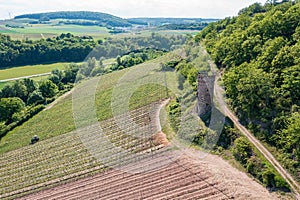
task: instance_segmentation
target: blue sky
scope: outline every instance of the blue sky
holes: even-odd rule
[[[5,19],[21,14],[33,13],[51,11],[83,10],[104,12],[126,18],[129,17],[189,17],[212,18],[222,18],[236,15],[240,9],[257,2],[265,4],[266,0],[191,0],[0,0],[0,19]]]

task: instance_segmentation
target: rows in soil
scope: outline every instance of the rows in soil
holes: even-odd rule
[[[1,155],[0,160],[0,198],[13,198],[24,193],[38,189],[69,179],[73,178],[81,174],[89,173],[109,167],[121,166],[134,160],[139,160],[145,156],[141,153],[137,156],[137,152],[143,152],[144,150],[154,148],[159,145],[154,142],[151,135],[157,125],[155,122],[155,115],[159,103],[143,107],[109,120],[103,121],[96,125],[84,129],[89,132],[85,136],[79,130],[53,138],[39,142],[37,144],[29,146],[13,151]],[[94,159],[97,154],[102,160]],[[137,127],[133,130],[129,127]],[[117,152],[111,149],[116,149],[120,152]],[[93,149],[92,156],[90,149]]]
[[[109,170],[100,174],[51,189],[40,192],[24,198],[37,199],[103,199],[107,200],[114,199],[195,199],[226,199],[230,198],[230,192],[225,188],[220,186],[218,180],[213,179],[211,174],[207,173],[207,169],[202,166],[194,164],[190,159],[183,156],[168,165],[146,173],[130,173],[120,170]],[[154,165],[166,159],[167,154],[164,156],[158,156],[153,159],[146,159],[142,162],[147,162]],[[141,167],[138,165],[131,165],[131,169],[125,168],[128,171],[135,171],[135,168]],[[175,152],[173,152],[168,154],[170,156]]]

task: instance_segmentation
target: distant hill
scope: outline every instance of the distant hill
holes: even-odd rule
[[[193,18],[129,18],[127,19],[131,24],[148,25],[157,26],[161,26],[167,24],[190,24],[194,23],[215,22],[219,20],[220,19],[211,19]]]
[[[85,22],[90,24],[93,23],[93,25],[109,26],[116,27],[128,27],[132,25],[125,19],[108,14],[99,12],[79,11],[62,11],[60,12],[50,12],[44,13],[26,14],[17,16],[13,19],[21,19],[25,18],[37,20],[43,22],[56,19],[61,19],[72,20],[74,21],[68,21],[68,23],[72,22],[76,24],[77,23],[83,23],[78,20],[83,20],[94,21],[92,22]]]
[[[188,29],[192,26],[192,30],[199,30],[203,28],[203,24],[205,27],[208,23],[218,21],[218,19],[213,19],[191,18],[131,18],[125,19],[112,15],[104,13],[99,12],[79,11],[61,11],[59,12],[52,12],[29,14],[25,14],[17,16],[13,19],[21,20],[19,19],[30,19],[33,21],[29,22],[33,24],[38,23],[50,23],[51,20],[63,20],[59,22],[65,24],[88,25],[86,26],[94,25],[108,27],[129,27],[133,25],[149,25],[158,27],[172,24],[173,25],[180,25],[180,27],[170,27],[173,29]]]

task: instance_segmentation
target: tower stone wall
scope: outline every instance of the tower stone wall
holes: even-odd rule
[[[201,117],[206,114],[210,112],[211,112],[212,107],[213,103],[214,87],[215,75],[208,75],[208,73],[199,73],[197,79],[198,79],[197,98],[198,98],[197,109],[198,115]]]

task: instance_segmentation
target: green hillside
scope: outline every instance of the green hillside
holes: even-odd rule
[[[76,131],[74,116],[76,109],[74,111],[74,95],[72,98],[72,93],[76,94],[76,90],[84,89],[89,86],[89,82],[97,81],[95,95],[95,104],[97,121],[101,124],[101,128],[105,130],[107,135],[114,144],[128,149],[132,148],[134,152],[144,150],[143,148],[150,148],[158,144],[138,137],[133,137],[124,130],[117,128],[112,103],[112,98],[123,99],[117,96],[113,97],[115,91],[119,86],[123,92],[133,92],[129,101],[129,116],[134,122],[143,126],[148,123],[149,119],[156,114],[155,110],[160,103],[159,100],[165,99],[172,96],[172,93],[167,91],[163,85],[150,82],[146,84],[143,80],[141,85],[134,90],[131,89],[143,79],[147,80],[148,75],[153,80],[159,78],[158,83],[163,83],[165,80],[155,74],[161,74],[161,63],[170,61],[174,59],[174,55],[170,53],[156,59],[128,68],[98,77],[88,79],[81,82],[74,88],[73,92],[66,95],[49,107],[34,116],[26,122],[11,131],[4,137],[0,140],[0,152],[1,156],[0,161],[0,174],[3,181],[0,182],[0,198],[8,199],[12,199],[37,190],[67,181],[71,181],[106,169],[107,167],[93,156],[88,150],[82,140],[82,133]],[[177,86],[177,79],[173,72],[165,72],[168,82],[176,88]],[[37,144],[31,145],[29,143],[33,135],[38,135],[40,140]],[[97,137],[99,133],[93,132],[93,126],[86,126],[91,129],[90,137]],[[139,79],[132,78],[132,74]],[[109,153],[109,149],[103,150]],[[143,143],[142,149],[139,149],[141,145]],[[130,130],[134,129],[129,125]],[[21,156],[19,159],[12,159]],[[146,72],[147,76],[142,75]],[[113,158],[110,162],[114,163]],[[130,79],[127,82],[126,77]],[[120,105],[116,105],[116,109]],[[86,106],[83,101],[83,106]]]
[[[276,148],[277,158],[300,180],[299,172],[300,168],[300,61],[300,1],[290,1],[281,3],[261,5],[257,3],[240,11],[238,17],[227,18],[215,23],[211,24],[196,36],[197,41],[202,41],[215,62],[224,73],[223,80],[226,91],[226,95],[229,100],[230,104],[243,124],[247,125],[257,137],[271,146]]]
[[[9,151],[28,145],[32,136],[38,134],[42,140],[60,135],[74,130],[75,126],[73,117],[72,104],[72,95],[69,94],[50,109],[45,110],[36,115],[31,119],[24,123],[23,125],[16,128],[0,140],[0,154]],[[137,68],[146,68],[159,66],[161,61],[166,61],[173,58],[167,55],[157,59],[133,67],[118,71],[102,76],[101,77],[101,85],[97,89],[95,102],[97,109],[97,117],[99,121],[102,121],[111,118],[113,115],[111,108],[111,101],[113,89],[121,77],[128,71]],[[147,84],[137,90],[132,97],[131,109],[135,109],[147,105],[160,99],[166,97],[165,89],[160,88],[163,86],[156,86],[149,84]],[[145,95],[147,95],[147,99],[145,100]],[[163,91],[162,94],[159,92]]]
[[[24,19],[24,18],[37,20],[39,21],[33,21],[30,23],[46,23],[51,20],[57,19],[61,19],[74,20],[68,22],[72,24],[83,25],[98,25],[103,26],[120,27],[124,27],[131,26],[131,24],[124,19],[108,14],[99,12],[77,11],[62,11],[60,12],[39,13],[33,14],[26,14],[17,16],[13,19]],[[90,20],[88,21],[78,21],[80,20]]]

